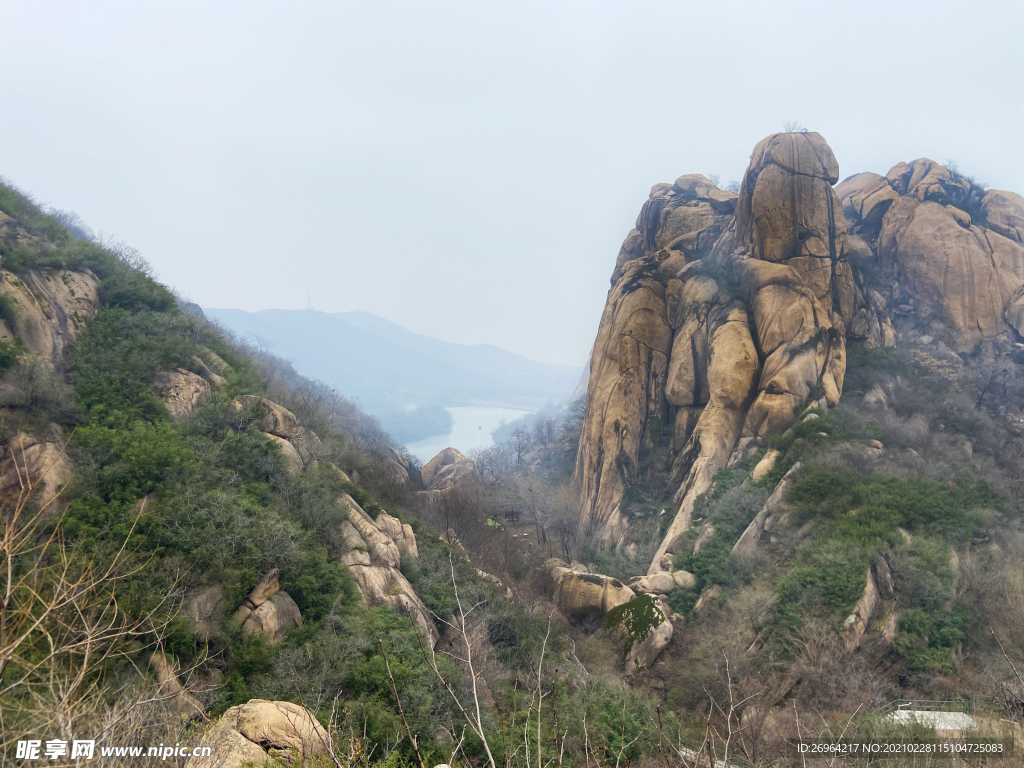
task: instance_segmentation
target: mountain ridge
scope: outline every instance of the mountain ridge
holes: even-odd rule
[[[204,308],[205,313],[236,334],[264,339],[276,352],[285,352],[305,374],[332,383],[371,407],[419,404],[455,405],[494,401],[537,408],[548,401],[568,398],[580,374],[579,368],[535,361],[491,344],[463,345],[420,334],[369,312],[328,313],[317,310],[266,309],[253,312],[228,308]],[[340,365],[342,359],[358,359],[358,367]]]

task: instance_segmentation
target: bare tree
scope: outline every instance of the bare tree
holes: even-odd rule
[[[511,434],[508,442],[514,459],[515,466],[518,467],[522,462],[523,458],[526,454],[533,446],[533,442],[531,432],[529,428],[525,426],[518,426]]]

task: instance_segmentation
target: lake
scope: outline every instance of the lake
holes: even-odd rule
[[[453,447],[467,455],[471,449],[490,447],[493,443],[490,433],[503,421],[513,421],[530,412],[526,410],[492,406],[447,407],[454,420],[453,428],[449,433],[430,437],[413,443],[406,444],[407,450],[424,464],[446,447]]]

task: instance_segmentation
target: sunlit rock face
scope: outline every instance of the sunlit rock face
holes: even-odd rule
[[[1019,333],[1024,327],[1024,199],[1011,193],[985,190],[927,159],[897,165],[886,176],[858,173],[837,186],[840,166],[826,141],[817,133],[781,133],[767,137],[755,147],[738,194],[721,190],[706,177],[694,174],[654,186],[618,255],[592,356],[585,418],[574,477],[581,496],[583,532],[613,546],[623,541],[628,529],[619,504],[649,451],[668,434],[671,491],[678,507],[654,560],[652,573],[689,525],[695,499],[710,487],[716,473],[731,461],[744,461],[792,424],[797,412],[812,398],[833,407],[842,396],[848,338],[880,347],[895,344],[894,316],[914,323],[962,351],[987,339]]]

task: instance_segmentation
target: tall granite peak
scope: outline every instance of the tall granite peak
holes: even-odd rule
[[[615,547],[627,540],[629,526],[619,506],[645,457],[658,445],[669,444],[669,486],[677,508],[649,570],[654,575],[690,523],[695,500],[710,488],[719,469],[750,459],[773,436],[785,431],[810,401],[834,408],[842,396],[848,340],[875,346],[894,346],[898,327],[926,332],[956,351],[971,351],[980,344],[1016,342],[1024,327],[1024,197],[984,188],[928,158],[899,163],[886,175],[859,173],[839,183],[839,161],[818,133],[778,133],[765,138],[754,149],[737,196],[696,173],[654,186],[620,249],[592,355],[585,417],[574,478],[581,495],[583,531]]]

